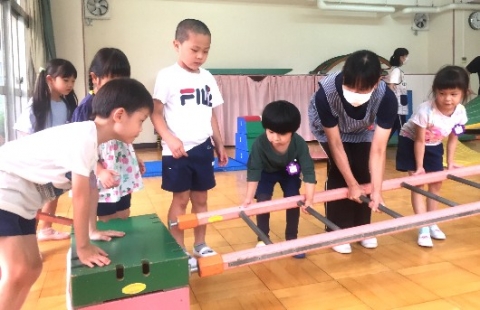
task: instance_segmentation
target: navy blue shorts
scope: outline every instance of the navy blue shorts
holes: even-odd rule
[[[280,185],[285,197],[289,197],[299,195],[299,191],[301,186],[301,181],[299,175],[290,176],[286,170],[279,171],[270,173],[262,171],[260,180],[258,184],[255,197],[257,201],[261,201],[270,200],[273,194],[275,184],[278,182]]]
[[[396,158],[396,170],[401,171],[417,171],[414,152],[414,141],[408,138],[401,136],[398,137],[398,142]],[[443,146],[444,145],[440,144],[435,146],[425,146],[425,152],[424,156],[423,165],[425,172],[435,172],[444,170],[443,163],[443,157],[444,151]]]
[[[36,218],[29,220],[24,218],[18,215],[4,210],[0,210],[0,237],[12,236],[27,235],[36,235]]]
[[[206,191],[215,187],[214,166],[214,149],[210,138],[203,143],[193,148],[187,152],[188,157],[183,157],[176,159],[171,156],[162,156],[162,189],[172,192],[197,191]]]
[[[131,205],[131,194],[130,194],[123,196],[119,201],[114,203],[100,202],[98,203],[97,212],[97,216],[105,216],[114,214],[121,211],[129,209]]]

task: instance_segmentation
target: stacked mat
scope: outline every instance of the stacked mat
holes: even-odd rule
[[[260,116],[238,116],[237,119],[237,132],[235,135],[235,160],[246,165],[254,140],[265,131],[262,125]]]
[[[229,159],[227,166],[221,168],[218,164],[218,160],[219,159],[215,158],[214,167],[214,172],[220,172],[237,171],[246,170],[245,164],[239,162],[234,159],[230,158]],[[145,162],[146,172],[142,177],[158,177],[162,176],[162,161],[148,161],[150,162]]]

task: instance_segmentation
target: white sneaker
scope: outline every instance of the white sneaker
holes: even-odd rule
[[[422,227],[419,231],[418,241],[417,242],[419,246],[426,247],[433,247],[433,242],[432,242],[430,234],[429,229],[428,227]]]
[[[444,234],[436,224],[429,226],[429,228],[430,236],[435,239],[440,240],[444,240],[446,239],[446,235]]]
[[[189,258],[188,259],[188,263],[190,267],[190,268],[194,268],[194,269],[198,267],[198,263],[196,258],[188,253],[187,251],[186,254],[187,254]]]
[[[258,241],[258,242],[255,247],[257,248],[262,247],[267,245],[262,241]]]
[[[349,244],[340,244],[342,245],[333,246],[332,249],[337,252],[343,254],[350,254],[352,251],[351,245]]]
[[[373,249],[377,247],[378,246],[378,242],[376,238],[374,237],[375,238],[371,238],[363,240],[360,243],[362,246],[368,249]]]

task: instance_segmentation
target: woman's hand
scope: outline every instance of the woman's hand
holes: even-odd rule
[[[361,203],[360,196],[365,196],[365,192],[363,188],[360,185],[356,184],[356,185],[348,187],[348,194],[347,198],[356,202]]]

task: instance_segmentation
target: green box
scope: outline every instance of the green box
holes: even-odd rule
[[[240,117],[238,118],[237,119],[237,131],[238,133],[245,134],[251,138],[255,138],[259,135],[265,132],[265,130],[262,125],[261,121],[247,121]]]
[[[71,247],[72,252],[71,267],[71,290],[73,307],[79,307],[98,304],[111,300],[125,298],[153,292],[187,286],[189,278],[188,256],[174,239],[155,213],[147,215],[131,217],[125,220],[117,219],[111,220],[106,223],[98,222],[98,230],[118,230],[127,233],[121,238],[115,238],[109,242],[101,241],[91,242],[108,252],[111,263],[107,266],[90,268],[80,263],[76,250],[75,236],[73,233]]]

